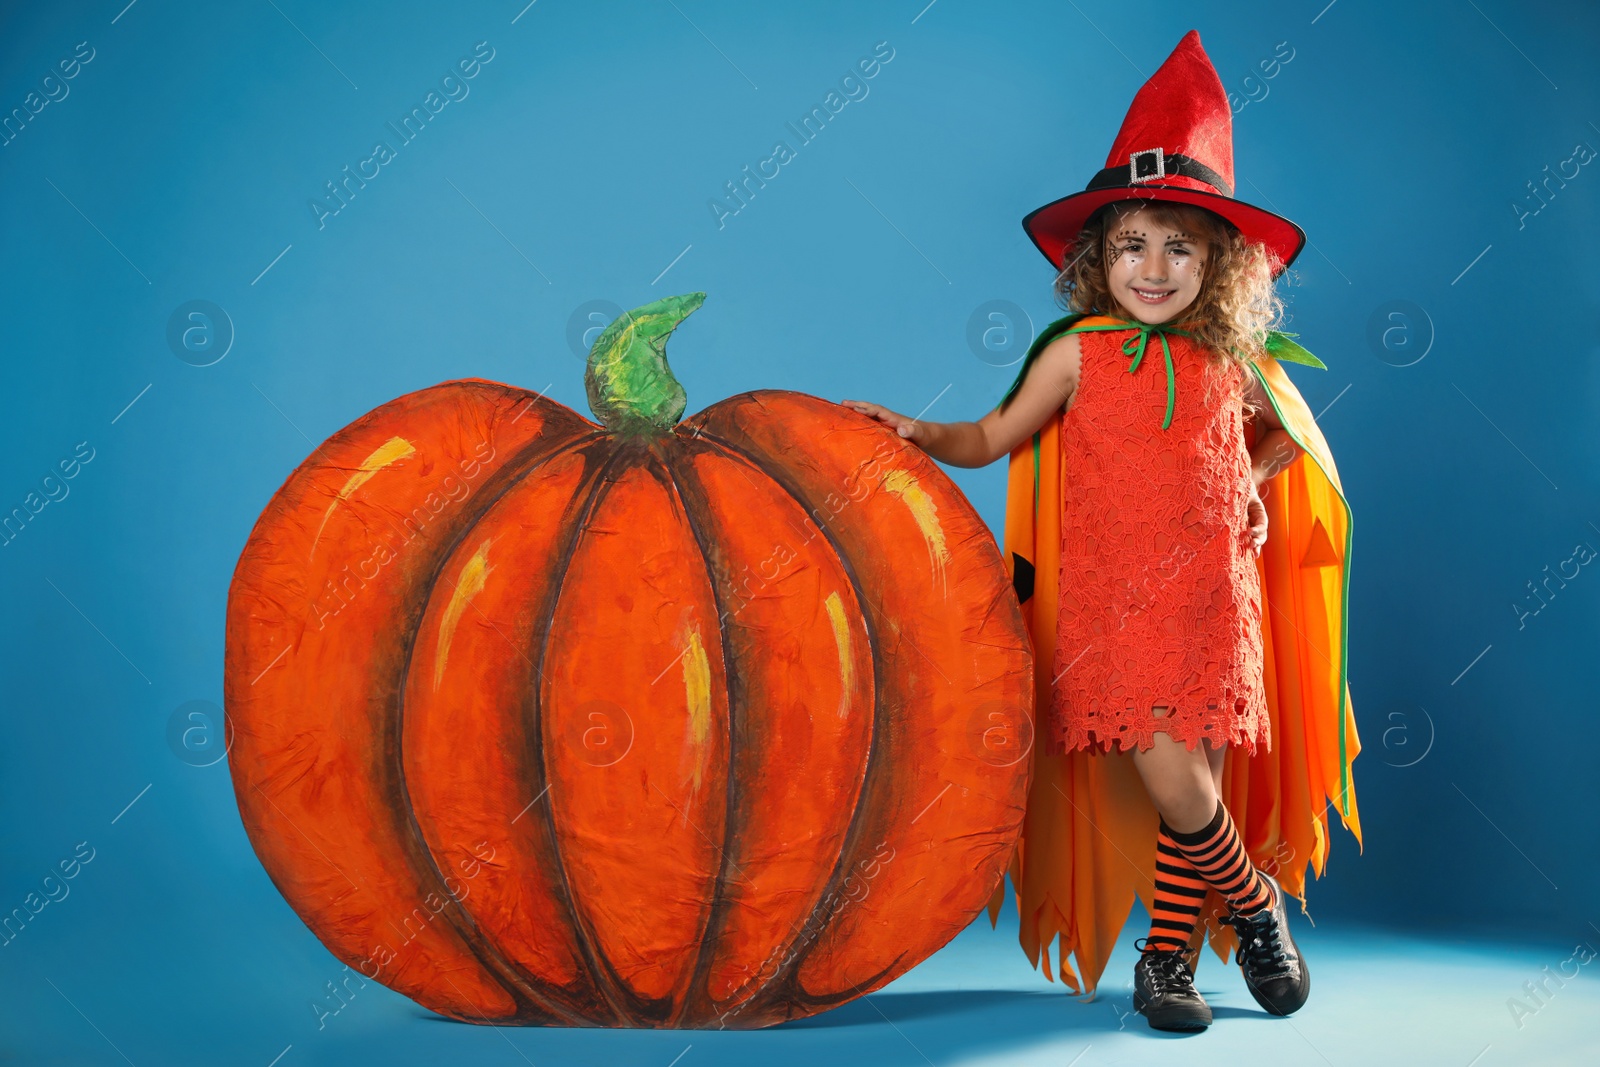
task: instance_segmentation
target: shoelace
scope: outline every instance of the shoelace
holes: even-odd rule
[[[1186,988],[1192,984],[1193,979],[1182,950],[1155,950],[1146,953],[1150,960],[1147,968],[1153,993],[1160,994],[1165,992],[1168,987]]]
[[[1277,973],[1287,970],[1290,961],[1283,944],[1273,908],[1269,905],[1254,914],[1246,916],[1232,916],[1226,921],[1238,932],[1240,942],[1237,953],[1252,971],[1270,967],[1269,973]]]

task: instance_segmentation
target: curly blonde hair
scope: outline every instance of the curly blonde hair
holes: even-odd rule
[[[1285,307],[1274,289],[1272,271],[1279,263],[1261,242],[1248,242],[1234,224],[1208,209],[1184,203],[1146,199],[1126,199],[1107,204],[1089,217],[1069,250],[1071,256],[1053,284],[1058,302],[1071,313],[1104,314],[1132,320],[1136,318],[1111,295],[1106,276],[1106,236],[1109,225],[1141,209],[1148,210],[1156,223],[1171,229],[1185,229],[1208,241],[1207,257],[1202,269],[1200,291],[1192,306],[1172,326],[1188,330],[1221,360],[1247,365],[1263,354],[1267,331],[1279,328]]]

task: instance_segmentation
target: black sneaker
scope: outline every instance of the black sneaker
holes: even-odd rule
[[[1310,986],[1308,969],[1289,932],[1284,894],[1275,879],[1257,869],[1272,891],[1273,901],[1250,915],[1231,914],[1221,920],[1236,931],[1240,941],[1236,954],[1248,988],[1259,1005],[1273,1015],[1286,1016],[1302,1007],[1308,998]]]
[[[1186,952],[1182,950],[1146,950],[1141,947],[1140,957],[1136,965],[1133,1002],[1136,1010],[1145,1015],[1150,1026],[1155,1029],[1169,1031],[1202,1031],[1213,1022],[1212,1012],[1193,985],[1193,973],[1185,958]]]

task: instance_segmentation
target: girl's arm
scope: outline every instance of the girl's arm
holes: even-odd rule
[[[1006,410],[993,409],[976,422],[968,421],[942,423],[907,417],[866,401],[842,400],[842,404],[877,419],[921,447],[936,460],[955,466],[972,468],[985,466],[1008,453],[1069,403],[1079,379],[1081,353],[1078,334],[1065,334],[1042,349]]]
[[[1255,408],[1254,417],[1257,421],[1257,440],[1250,450],[1253,481],[1257,489],[1284,468],[1293,463],[1303,452],[1283,427],[1258,377],[1253,373],[1247,372],[1248,383],[1246,401]]]

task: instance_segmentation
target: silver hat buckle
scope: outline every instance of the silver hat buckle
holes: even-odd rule
[[[1130,153],[1129,174],[1130,185],[1167,177],[1163,148],[1158,147]]]

